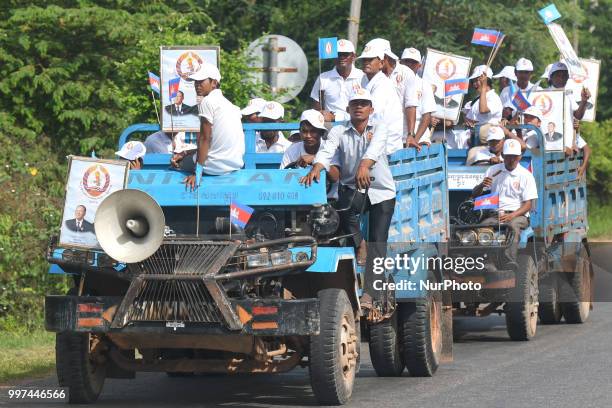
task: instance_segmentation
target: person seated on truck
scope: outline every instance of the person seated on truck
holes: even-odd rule
[[[240,109],[223,96],[220,86],[221,76],[219,70],[215,65],[205,62],[197,72],[193,73],[190,77],[194,84],[197,95],[202,97],[199,107],[200,125],[200,131],[197,138],[197,150],[193,155],[185,157],[181,162],[183,170],[195,172],[187,177],[182,181],[192,190],[196,188],[202,171],[206,174],[213,175],[222,175],[242,168],[244,164],[243,157],[245,150],[244,132],[242,126]]]
[[[357,253],[358,262],[363,262],[367,252],[364,293],[361,299],[361,306],[373,312],[373,300],[378,296],[373,287],[374,277],[372,266],[375,258],[386,258],[388,233],[394,210],[396,193],[395,184],[389,167],[386,152],[388,131],[384,122],[368,123],[373,111],[373,97],[367,89],[357,89],[349,99],[348,110],[351,120],[336,126],[329,131],[327,141],[317,154],[312,168],[308,174],[299,180],[307,186],[320,180],[320,172],[324,169],[329,172],[335,156],[337,156],[341,188],[340,187],[338,207],[348,211],[341,211],[341,224],[343,231],[352,235],[350,240]],[[371,249],[367,250],[360,229],[360,216],[362,211],[369,211],[368,234]]]
[[[283,153],[292,143],[286,139],[281,131],[260,131],[256,136],[256,153]],[[284,112],[284,108],[280,103],[273,101],[266,103],[259,114],[259,117],[262,123],[279,123],[283,122]]]
[[[432,138],[432,143],[441,143],[445,141],[449,149],[469,149],[470,145],[470,130],[463,128],[455,128],[453,121],[446,119],[440,119],[435,117],[431,117],[431,125],[433,129]]]
[[[324,117],[319,111],[312,109],[308,109],[301,114],[300,121],[300,133],[301,141],[294,143],[287,148],[284,153],[281,161],[280,168],[284,169],[290,164],[294,164],[298,167],[307,167],[311,165],[320,147],[324,142],[323,137],[327,131],[324,121]]]
[[[522,152],[520,143],[514,139],[505,139],[503,147],[503,163],[494,165],[487,169],[483,181],[475,187],[472,192],[473,197],[481,196],[486,188],[499,196],[498,214],[483,220],[482,224],[493,225],[503,223],[508,225],[507,240],[510,244],[505,253],[506,258],[512,268],[516,270],[518,266],[517,261],[518,244],[521,231],[529,226],[529,213],[532,209],[533,203],[538,197],[536,184],[533,174],[520,164]]]
[[[504,130],[499,126],[492,126],[488,128],[487,139],[487,146],[475,146],[469,150],[466,161],[466,165],[489,165],[498,164],[502,162],[501,154],[505,137]]]
[[[173,152],[173,139],[176,133],[164,132],[160,130],[147,136],[144,142],[146,149],[147,153],[168,154]]]
[[[130,141],[125,143],[119,151],[115,152],[116,155],[125,160],[129,161],[129,168],[133,170],[137,170],[142,168],[143,164],[143,158],[147,151],[145,144],[139,141]]]
[[[242,120],[243,123],[261,123],[262,121],[259,116],[264,106],[268,103],[265,99],[257,97],[250,99],[246,107],[241,110]]]
[[[467,105],[468,112],[465,116],[465,123],[467,127],[476,128],[479,124],[480,130],[478,137],[480,144],[486,144],[486,140],[488,129],[492,123],[496,125],[500,123],[503,108],[501,100],[492,86],[492,70],[484,65],[480,65],[475,67],[472,74],[469,78],[472,87],[479,95]]]
[[[312,108],[321,112],[327,122],[344,121],[349,120],[349,116],[346,110],[349,98],[354,89],[359,88],[364,74],[362,70],[355,67],[354,62],[356,57],[354,44],[350,41],[345,39],[340,39],[337,43],[337,47],[338,57],[334,60],[335,68],[331,70],[321,73],[316,79],[310,94],[312,101]]]

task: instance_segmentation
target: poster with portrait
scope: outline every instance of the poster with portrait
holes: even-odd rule
[[[586,74],[587,75],[583,76],[571,73],[565,89],[572,89],[572,97],[578,104],[581,99],[581,95],[583,88],[587,88],[590,92],[591,96],[587,103],[587,106],[583,118],[580,120],[591,122],[595,121],[596,109],[597,105],[598,89],[601,61],[594,59],[589,59],[579,58],[580,62]]]
[[[198,115],[198,102],[193,81],[188,80],[189,76],[198,71],[204,62],[219,66],[219,54],[220,50],[218,46],[161,46],[160,51],[161,97],[162,129],[167,132],[200,132],[200,121]]]
[[[586,73],[579,59],[562,26],[556,23],[551,23],[546,25],[564,61],[568,68],[570,75],[586,76]]]
[[[423,69],[423,78],[434,86],[434,96],[437,108],[434,114],[434,117],[451,120],[457,123],[463,102],[463,94],[452,95],[445,98],[444,91],[444,85],[446,80],[465,78],[469,77],[470,68],[472,62],[471,58],[443,52],[428,48],[425,63]]]
[[[128,171],[128,161],[122,160],[102,160],[94,158],[70,156],[64,208],[60,233],[60,246],[69,247],[75,247],[87,249],[101,249],[95,234],[94,222],[97,209],[101,202],[113,192],[125,188]]]
[[[564,146],[564,139],[566,131],[564,128],[565,104],[564,90],[560,89],[558,90],[540,90],[531,92],[529,96],[529,102],[534,106],[538,107],[543,112],[543,119],[540,127],[544,138],[544,146],[546,151],[562,151]],[[573,134],[573,132],[568,133]]]

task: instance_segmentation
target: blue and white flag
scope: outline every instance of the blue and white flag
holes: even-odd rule
[[[551,4],[539,10],[538,12],[540,16],[546,25],[561,17],[561,15],[554,4]]]
[[[338,57],[338,52],[337,37],[333,37],[329,38],[319,38],[319,42],[318,46],[319,52],[319,59],[329,59]]]

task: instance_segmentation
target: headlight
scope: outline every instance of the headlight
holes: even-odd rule
[[[478,238],[476,232],[472,230],[463,230],[465,231],[461,231],[457,234],[460,241],[462,245],[472,245],[476,244]]]
[[[478,234],[478,241],[480,245],[491,245],[495,237],[494,232],[492,229],[486,229],[482,228],[484,229],[479,229]]]
[[[269,266],[270,262],[270,260],[269,256],[267,252],[262,253],[250,254],[246,256],[248,268],[249,267],[253,268],[258,267],[262,267]]]
[[[278,265],[291,263],[292,259],[292,253],[289,251],[282,251],[278,252],[274,252],[270,254],[270,257],[272,265]]]

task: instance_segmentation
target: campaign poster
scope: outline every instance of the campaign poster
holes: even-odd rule
[[[598,89],[601,61],[594,59],[589,59],[579,58],[580,62],[586,74],[585,76],[571,73],[565,89],[571,89],[573,94],[572,97],[578,104],[581,99],[581,95],[583,88],[587,88],[590,92],[591,96],[587,103],[585,114],[581,120],[591,122],[595,121],[596,109],[597,105]]]
[[[568,68],[570,75],[574,75],[585,76],[586,74],[582,65],[566,34],[563,29],[563,27],[556,23],[549,23],[547,26],[552,37]]]
[[[160,51],[161,93],[162,130],[166,132],[200,132],[200,122],[198,114],[198,101],[193,82],[188,79],[193,73],[198,71],[204,62],[210,63],[219,67],[219,54],[220,50],[218,46],[161,46]]]
[[[465,78],[469,77],[472,60],[471,58],[443,52],[428,48],[425,62],[423,70],[423,78],[434,86],[434,96],[436,103],[436,110],[432,116],[442,119],[447,119],[451,120],[455,123],[458,121],[463,101],[464,94],[460,94],[444,97],[445,81],[453,79]]]
[[[128,161],[120,160],[101,160],[93,158],[70,156],[68,175],[66,186],[66,193],[60,233],[60,246],[90,249],[101,249],[96,237],[94,221],[97,209],[101,202],[114,191],[125,189],[128,171]]]
[[[529,96],[529,102],[534,106],[538,107],[543,112],[543,119],[541,125],[541,131],[544,137],[544,147],[546,151],[563,151],[565,133],[568,133],[564,128],[564,119],[566,107],[565,100],[565,93],[563,89],[557,90],[539,90],[531,92]],[[568,138],[573,136],[573,132],[569,132]]]

